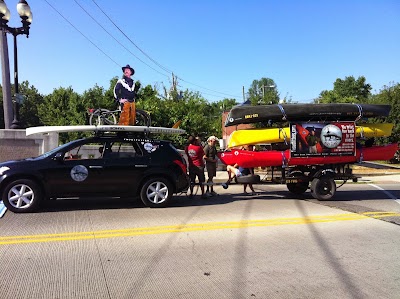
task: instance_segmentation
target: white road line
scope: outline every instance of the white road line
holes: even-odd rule
[[[399,204],[400,204],[400,199],[399,199],[391,193],[384,189],[379,186],[378,186],[374,184],[367,184],[372,186],[374,187],[379,190],[380,190],[385,193],[388,197],[392,199]]]

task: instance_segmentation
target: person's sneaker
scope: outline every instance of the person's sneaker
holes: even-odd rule
[[[213,196],[219,196],[217,195],[219,194],[214,191],[212,191],[211,194]]]
[[[223,183],[221,184],[224,189],[228,189],[228,184],[227,183]]]
[[[209,192],[207,193],[206,194],[207,197],[212,197],[213,195],[213,194]]]

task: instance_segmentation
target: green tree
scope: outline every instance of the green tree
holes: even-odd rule
[[[325,90],[321,92],[319,97],[313,101],[319,103],[368,103],[372,88],[370,84],[366,83],[366,78],[363,76],[359,76],[357,80],[352,76],[348,76],[343,80],[339,78],[334,82],[334,86],[333,90]]]
[[[388,118],[384,121],[394,123],[394,127],[391,136],[382,142],[400,142],[400,83],[392,83],[387,86],[383,86],[379,93],[371,97],[371,102],[374,104],[391,104],[391,111]]]
[[[19,93],[25,96],[25,100],[20,107],[20,117],[21,127],[25,128],[30,127],[43,125],[40,119],[38,111],[38,107],[43,103],[43,97],[33,85],[29,86],[29,81],[23,81],[19,86]]]
[[[54,89],[52,94],[45,96],[42,103],[38,106],[39,117],[44,125],[60,126],[63,125],[80,125],[85,123],[85,118],[84,114],[86,111],[82,104],[81,97],[79,94],[73,91],[72,87],[66,88],[61,87],[57,89]],[[60,140],[63,144],[73,138],[77,138],[85,134],[73,133],[70,134],[64,134],[60,135]]]
[[[275,104],[279,103],[279,95],[276,84],[273,79],[263,77],[259,80],[254,80],[251,85],[248,91],[249,99],[253,105],[262,104]]]
[[[105,105],[103,106],[97,106],[99,107],[106,108],[112,110],[116,108],[116,104],[114,98],[114,88],[118,79],[119,78],[115,76],[110,80],[110,84],[108,89],[104,92],[104,97],[103,97],[101,105]]]
[[[43,101],[43,95],[39,94],[38,90],[32,85],[30,87],[28,81],[24,81],[19,84],[19,93],[25,96],[25,101],[20,107],[20,113],[19,118],[21,127],[26,128],[26,127],[43,125],[40,120],[37,109],[39,104]],[[0,101],[0,128],[4,129],[4,116],[3,99],[1,96]],[[11,85],[11,93],[14,94],[14,85]],[[1,94],[2,92],[2,87],[0,86]]]

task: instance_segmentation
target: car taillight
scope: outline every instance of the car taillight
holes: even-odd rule
[[[187,173],[187,168],[185,164],[181,161],[177,160],[172,161],[176,164],[182,169],[183,173]]]

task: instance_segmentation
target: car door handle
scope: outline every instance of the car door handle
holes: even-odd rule
[[[102,166],[89,166],[90,169],[101,169],[104,167]]]

